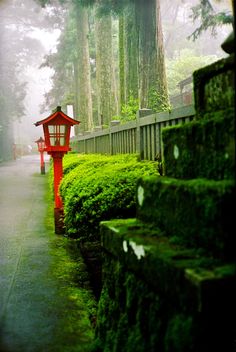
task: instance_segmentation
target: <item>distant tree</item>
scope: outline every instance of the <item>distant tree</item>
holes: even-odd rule
[[[193,21],[200,20],[200,24],[189,37],[195,40],[206,30],[210,29],[212,36],[216,36],[216,29],[223,25],[229,24],[233,25],[234,21],[234,17],[230,10],[217,11],[212,4],[211,0],[200,0],[200,3],[193,7],[192,8],[192,13],[191,18],[192,16]],[[232,5],[233,7],[234,0],[232,0]],[[218,1],[221,2],[221,0]]]
[[[45,56],[40,68],[46,67],[50,67],[54,72],[52,76],[52,80],[53,82],[52,87],[49,92],[45,93],[45,101],[41,107],[41,112],[45,111],[49,109],[51,110],[55,108],[55,106],[60,105],[65,109],[67,104],[72,104],[76,107],[76,93],[75,95],[76,87],[77,63],[77,49],[75,45],[76,39],[76,28],[75,13],[73,16],[68,14],[65,21],[65,25],[63,26],[56,52]]]
[[[75,5],[76,21],[76,35],[77,57],[76,70],[75,72],[77,77],[75,78],[78,80],[77,87],[76,95],[78,98],[78,106],[77,104],[78,117],[81,122],[80,130],[84,131],[91,130],[94,125],[93,121],[92,100],[91,75],[90,63],[89,48],[89,34],[88,17],[88,13],[87,9],[78,4]]]
[[[213,62],[217,60],[217,56],[213,55],[204,56],[200,56],[195,53],[194,50],[188,49],[184,49],[180,51],[179,56],[172,59],[167,59],[166,63],[167,67],[167,74],[169,94],[171,96],[179,93],[178,83],[192,75],[193,72],[201,67],[208,65]]]
[[[41,67],[47,66],[54,69],[52,90],[45,94],[45,102],[42,108],[45,109],[48,105],[52,107],[59,104],[65,108],[67,104],[72,104],[74,107],[75,118],[78,117],[81,122],[79,127],[79,131],[91,130],[94,124],[93,121],[92,107],[91,84],[90,59],[89,52],[89,33],[88,14],[86,9],[78,3],[73,5],[69,4],[69,10],[66,19],[65,27],[61,34],[56,53],[47,56]],[[76,128],[75,133],[79,132]]]
[[[124,50],[120,52],[120,56],[123,57],[123,72],[123,84],[121,81],[121,88],[124,87],[123,98],[123,105],[127,105],[133,99],[139,99],[140,108],[150,108],[156,111],[168,109],[168,96],[165,66],[162,26],[159,0],[138,0],[134,2],[129,1],[123,10],[122,17],[122,28],[124,32],[120,35],[122,45],[119,47]]]
[[[85,5],[99,5],[98,11],[105,16],[112,12],[119,16],[120,21],[119,46],[120,98],[121,105],[128,102],[130,97],[139,95],[140,107],[148,107],[156,109],[160,108],[166,108],[168,105],[168,96],[165,72],[164,53],[161,23],[159,0],[139,0],[133,1],[97,0],[85,1],[79,0]]]
[[[209,55],[216,54],[221,58],[222,52],[220,45],[226,37],[227,34],[230,30],[231,25],[225,24],[219,25],[217,24],[214,29],[214,36],[212,36],[211,26],[201,31],[200,35],[196,36],[193,41],[193,33],[196,32],[202,23],[200,12],[199,16],[193,19],[193,8],[201,6],[201,0],[194,0],[190,1],[182,0],[161,0],[162,19],[164,36],[164,42],[166,57],[170,58],[174,58],[178,52],[185,48],[196,50],[199,55]],[[224,12],[232,15],[232,9],[230,4],[231,0],[212,0],[210,4],[214,4],[214,13]],[[208,20],[209,11],[205,11],[206,20]]]
[[[112,21],[111,14],[99,15],[99,11],[100,9],[98,4],[95,20],[95,30],[96,52],[96,76],[97,88],[98,110],[98,114],[99,124],[105,125],[109,125],[109,123],[112,118],[112,116],[117,114],[118,110],[117,92],[115,88],[116,86],[115,84],[113,47],[112,36],[113,33],[112,28]]]

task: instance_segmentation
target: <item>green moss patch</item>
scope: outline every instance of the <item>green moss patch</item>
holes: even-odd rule
[[[137,213],[138,218],[143,221],[157,226],[164,231],[167,236],[173,238],[176,242],[192,248],[202,248],[211,255],[221,258],[235,258],[235,254],[233,248],[235,230],[234,219],[234,210],[235,185],[234,181],[211,181],[206,179],[180,180],[164,177],[160,178],[154,177],[140,179],[138,187],[138,195],[142,193],[142,197],[139,198]]]
[[[228,346],[232,343],[234,334],[230,326],[230,319],[226,320],[227,315],[234,316],[234,297],[236,292],[235,279],[235,263],[222,264],[220,260],[205,256],[199,250],[186,248],[172,243],[170,238],[166,238],[163,234],[147,227],[136,219],[106,221],[101,223],[102,244],[104,249],[103,274],[103,287],[98,308],[98,317],[96,329],[96,342],[100,347],[99,351],[112,351],[117,352],[123,350],[130,352],[134,350],[142,352],[151,351],[168,351],[175,352],[186,351],[199,352],[207,344],[217,347],[218,341],[213,335],[214,331],[218,331],[220,341],[228,341]],[[141,245],[144,250],[143,255],[139,258],[138,251]]]
[[[235,112],[232,108],[220,113],[209,114],[209,118],[188,123],[184,125],[170,127],[163,129],[162,133],[164,152],[165,176],[187,179],[196,178],[206,178],[218,180],[225,179],[235,179],[235,127],[234,116]]]
[[[235,66],[235,58],[234,53],[228,57],[220,60],[212,64],[194,72],[193,75],[194,83],[194,87],[195,107],[198,119],[204,116],[204,113],[211,111],[215,111],[229,108],[235,105],[235,100],[234,74]]]

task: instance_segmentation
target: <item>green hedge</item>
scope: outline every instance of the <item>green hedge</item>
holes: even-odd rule
[[[64,177],[60,185],[60,194],[63,200],[64,205],[66,233],[70,236],[77,238],[97,239],[99,224],[100,221],[118,218],[124,218],[135,217],[136,213],[136,186],[137,180],[141,177],[151,175],[158,175],[157,166],[157,162],[147,161],[139,161],[137,154],[112,156],[100,155],[87,155],[69,154],[64,157],[63,162]]]

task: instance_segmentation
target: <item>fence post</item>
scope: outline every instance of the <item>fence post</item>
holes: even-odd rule
[[[140,125],[140,110],[138,110],[136,114],[136,154],[137,152],[140,156],[141,161],[142,160],[144,156],[143,143],[143,136],[142,131]]]
[[[110,121],[109,137],[109,141],[110,155],[113,155],[114,151],[113,146],[113,137],[112,128],[113,126],[117,126],[120,125],[120,120],[114,120]]]
[[[110,155],[113,155],[112,141],[112,137],[111,126],[109,129],[109,151]]]

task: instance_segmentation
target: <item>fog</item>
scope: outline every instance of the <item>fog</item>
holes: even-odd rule
[[[43,53],[38,56],[38,61],[36,61],[31,65],[26,66],[23,72],[24,78],[27,83],[27,92],[24,100],[25,114],[21,116],[20,121],[14,121],[14,135],[16,144],[32,144],[39,136],[40,132],[42,133],[41,129],[35,127],[33,123],[51,114],[51,110],[47,110],[42,113],[40,112],[40,108],[44,101],[44,96],[50,89],[52,84],[51,79],[53,74],[53,70],[47,67],[39,68],[45,54],[47,54],[55,50],[59,33],[58,29],[52,32],[43,31],[28,33],[33,38],[39,40],[43,47]]]
[[[53,68],[47,67],[40,68],[46,56],[56,51],[64,21],[63,15],[64,12],[53,6],[43,8],[34,0],[0,0],[0,74],[1,78],[0,87],[1,110],[0,121],[0,132],[5,138],[0,148],[4,148],[5,143],[27,144],[31,144],[42,135],[42,130],[34,126],[35,122],[48,116],[51,111],[45,100],[45,96],[52,87]],[[169,24],[175,11],[172,0],[162,1],[161,5],[163,29],[166,48],[165,48],[167,60],[178,55],[178,44],[182,48],[197,49],[198,55],[216,55],[221,58],[226,55],[219,46],[232,29],[231,26],[219,29],[217,37],[213,38],[209,32],[194,42],[186,39],[194,30],[198,24],[188,22],[188,26],[184,25],[172,28],[172,32],[176,30],[175,37],[171,32]],[[177,20],[189,15],[190,4],[196,4],[197,0],[190,2],[176,0],[176,5],[181,3],[182,9],[178,13]],[[215,1],[214,6],[224,7],[226,5],[230,7],[230,1],[223,1],[222,5]]]
[[[42,130],[34,126],[34,123],[52,112],[47,109],[42,115],[40,106],[44,103],[44,95],[50,90],[52,82],[53,69],[48,67],[40,68],[45,55],[55,52],[57,43],[61,32],[56,21],[55,15],[50,8],[44,9],[33,0],[17,1],[13,0],[0,1],[0,67],[1,80],[0,85],[1,107],[1,113],[0,122],[2,133],[8,129],[8,139],[5,138],[4,144],[13,142],[17,144],[34,145],[35,140],[42,134]]]

